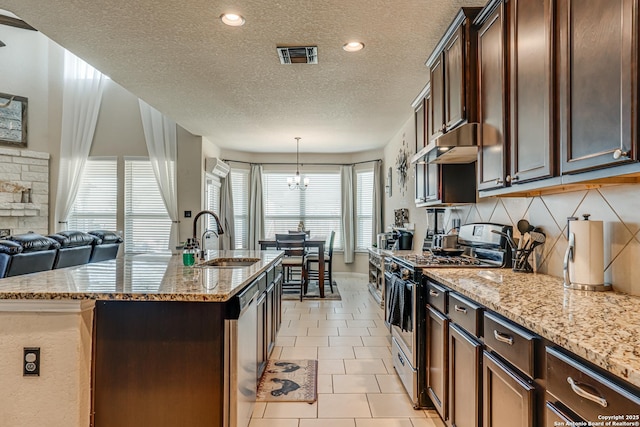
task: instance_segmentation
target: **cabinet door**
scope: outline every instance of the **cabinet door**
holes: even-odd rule
[[[258,297],[257,306],[257,378],[260,378],[266,365],[268,359],[266,337],[266,317],[267,313],[266,298],[266,294],[264,293]]]
[[[444,56],[445,86],[445,122],[447,131],[454,128],[466,119],[466,106],[465,67],[465,49],[464,26],[460,25],[447,44],[443,52]]]
[[[636,159],[637,117],[637,22],[638,0],[566,0],[557,2],[559,47],[557,56],[559,77],[559,107],[562,175],[613,165]]]
[[[275,343],[275,311],[276,307],[275,294],[275,284],[271,284],[267,291],[266,298],[265,332],[266,355],[267,361],[271,353]]]
[[[483,355],[483,427],[534,427],[534,388],[517,374],[489,353],[484,350]]]
[[[274,343],[280,329],[282,317],[282,272],[281,274],[282,268],[280,264],[276,268],[275,288],[274,293],[275,308],[274,311]]]
[[[428,394],[443,420],[447,420],[448,380],[448,319],[438,311],[429,306],[427,320],[428,347],[427,352],[427,366],[428,370],[427,385]]]
[[[449,425],[459,427],[481,427],[481,363],[482,347],[479,342],[469,337],[456,325],[452,323],[449,328]]]
[[[444,74],[443,55],[441,54],[432,65],[430,69],[431,101],[431,107],[429,123],[429,127],[430,131],[429,136],[429,141],[432,141],[443,134],[445,126],[445,116],[444,112],[445,104],[445,86]]]
[[[479,96],[479,120],[481,125],[478,158],[478,190],[505,187],[506,168],[505,121],[505,74],[504,51],[503,4],[501,3],[488,18],[478,32],[478,60]]]
[[[555,175],[555,153],[553,149],[553,91],[551,27],[552,13],[550,0],[509,0],[508,5],[509,24],[510,92],[510,137],[511,159],[510,177],[512,185],[531,180]]]
[[[441,168],[440,164],[428,163],[436,158],[436,154],[435,150],[432,150],[425,158],[426,163],[425,165],[425,200],[428,202],[434,202],[440,200],[440,172]]]
[[[427,136],[426,123],[426,114],[428,99],[424,99],[415,111],[416,133],[416,143],[415,152],[417,152],[424,148]],[[415,203],[418,204],[424,201],[425,195],[425,181],[426,165],[423,163],[417,163],[414,165],[415,177]]]

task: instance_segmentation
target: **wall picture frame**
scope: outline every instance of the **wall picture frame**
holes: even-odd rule
[[[18,148],[26,148],[28,140],[27,126],[28,108],[28,98],[16,95],[0,93],[0,145]]]

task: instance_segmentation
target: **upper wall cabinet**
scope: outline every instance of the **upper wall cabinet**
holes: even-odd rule
[[[476,36],[472,25],[472,21],[482,8],[462,8],[427,61],[430,72],[431,98],[432,106],[429,119],[432,125],[428,140],[432,141],[446,132],[465,122],[476,120],[475,110],[476,102],[476,73],[475,56]]]
[[[571,174],[637,160],[638,103],[638,0],[557,0],[557,30],[558,50],[557,54],[561,169],[562,174]]]
[[[480,125],[480,134],[478,152],[478,189],[483,190],[504,187],[507,183],[506,175],[507,171],[506,161],[508,153],[506,130],[507,125],[506,120],[507,114],[505,90],[506,82],[505,54],[504,45],[504,19],[503,4],[500,0],[483,10],[476,22],[480,27],[478,31],[478,85],[479,97],[478,118]]]
[[[508,20],[508,49],[510,128],[510,174],[506,177],[513,186],[529,181],[557,175],[556,151],[553,147],[553,90],[552,13],[550,0],[506,0]]]

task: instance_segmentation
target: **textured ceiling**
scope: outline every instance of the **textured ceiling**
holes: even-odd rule
[[[109,0],[0,0],[0,8],[13,12],[59,44],[84,59],[133,93],[174,119],[193,134],[204,136],[222,148],[258,152],[295,152],[295,136],[302,136],[300,152],[333,153],[363,151],[383,147],[411,115],[411,103],[429,79],[424,62],[461,6],[482,5],[483,1],[459,0],[406,0],[388,1],[366,0],[253,0],[223,1]],[[318,45],[319,65],[296,64],[280,66],[276,46]],[[247,22],[243,27],[228,27],[217,19],[223,11],[243,14]],[[365,42],[365,50],[348,54],[340,47],[352,39]]]

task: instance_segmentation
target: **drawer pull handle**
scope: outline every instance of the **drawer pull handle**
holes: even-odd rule
[[[571,378],[572,377],[567,377],[567,381],[570,385],[573,392],[579,396],[596,403],[606,408],[609,405],[606,399],[591,393],[581,388],[576,381]]]
[[[467,313],[467,309],[464,307],[460,307],[456,304],[454,307],[455,311],[460,312],[465,314]]]
[[[508,344],[509,345],[513,345],[513,338],[508,335],[501,333],[496,330],[494,330],[494,336],[497,341]]]
[[[439,293],[432,290],[429,291],[430,296],[435,297],[439,296]]]

